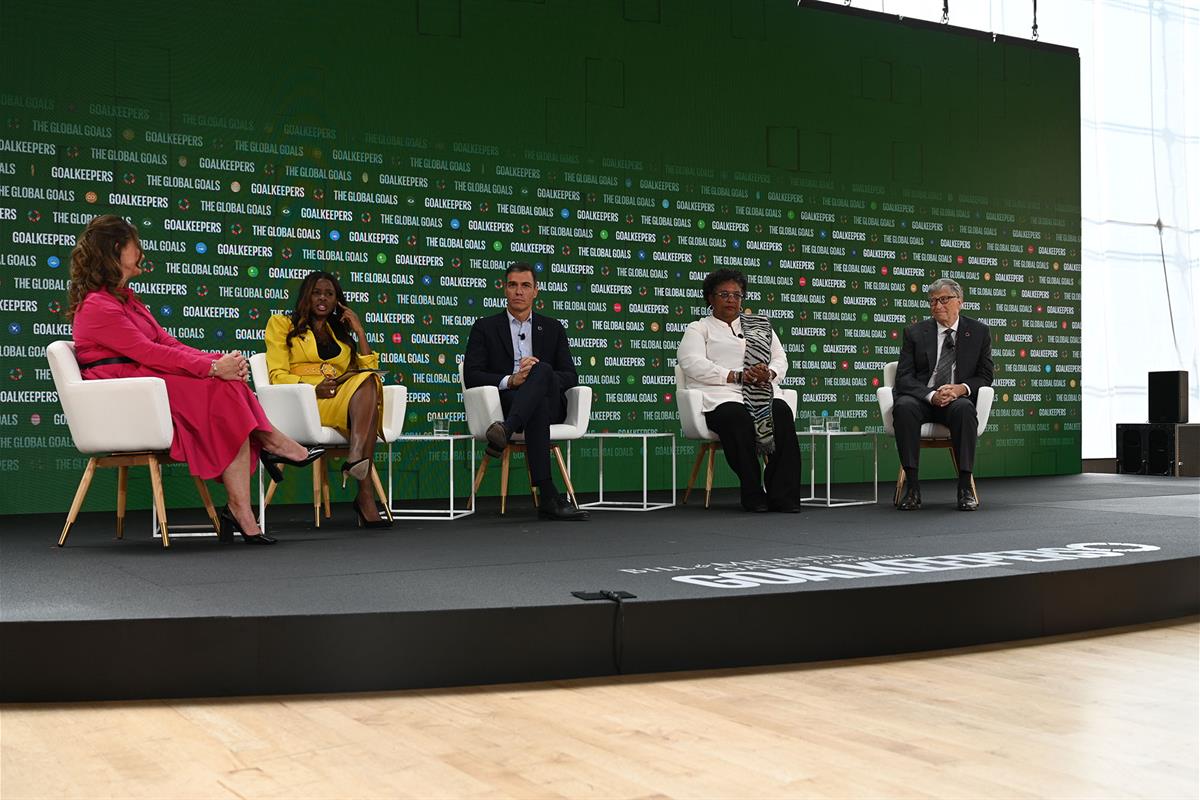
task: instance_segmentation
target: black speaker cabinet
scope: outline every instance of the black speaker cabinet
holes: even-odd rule
[[[1200,424],[1185,424],[1156,423],[1152,424],[1117,424],[1116,429],[1116,446],[1119,473],[1170,476],[1200,476]]]
[[[1188,399],[1188,373],[1183,371],[1148,372],[1148,422],[1153,423],[1185,423],[1189,422]]]

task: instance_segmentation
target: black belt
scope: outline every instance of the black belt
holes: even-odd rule
[[[80,371],[104,365],[117,364],[122,364],[126,363],[133,364],[137,362],[130,358],[126,357],[112,357],[98,360],[79,365]]]

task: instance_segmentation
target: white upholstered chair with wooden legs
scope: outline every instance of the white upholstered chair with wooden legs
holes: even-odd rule
[[[564,422],[550,425],[551,451],[557,461],[569,499],[578,506],[568,468],[558,443],[580,439],[586,434],[589,425],[593,391],[588,386],[576,386],[566,392],[567,409]],[[504,419],[498,386],[465,387],[462,363],[458,367],[458,374],[463,393],[464,403],[469,432],[477,441],[486,442],[486,431],[493,423]],[[503,453],[501,459],[501,514],[505,514],[511,453],[525,450],[523,433],[516,433]],[[472,498],[483,480],[490,457],[485,454],[477,470],[473,484]],[[539,503],[537,493],[531,483],[530,487],[535,506]]]
[[[884,370],[883,385],[877,389],[877,397],[884,426],[885,432],[894,437],[895,433],[893,413],[894,397],[892,389],[895,384],[899,361],[887,363]],[[948,427],[938,423],[925,423],[921,430],[921,448],[942,448],[949,452],[956,476],[959,470]],[[990,386],[979,389],[975,402],[978,423],[977,434],[980,439],[985,432],[994,398],[994,389]],[[906,480],[902,465],[899,471],[893,500],[894,504],[899,504]],[[972,473],[971,487],[977,499],[979,497]]]
[[[703,398],[701,390],[684,388],[686,383],[682,368],[676,365],[674,370],[676,386],[676,400],[682,431],[685,438],[700,441],[696,457],[681,504],[686,504],[702,463],[707,458],[705,485],[705,509],[709,508],[715,468],[715,454],[721,447],[719,436],[708,428],[702,409],[703,405]],[[783,400],[788,404],[794,419],[798,408],[798,393],[792,389],[781,390]]]
[[[116,517],[116,538],[123,538],[129,466],[147,466],[150,474],[153,504],[164,549],[170,545],[166,508],[161,477],[161,463],[171,462],[169,451],[173,438],[173,427],[165,381],[155,377],[83,380],[78,365],[73,341],[55,341],[48,346],[46,353],[53,380],[75,445],[80,452],[90,456],[58,541],[59,548],[64,545],[86,497],[97,468],[113,467],[118,470]],[[193,478],[215,533],[219,532],[220,524],[206,485],[200,478]]]
[[[322,503],[326,519],[331,516],[331,509],[327,459],[348,457],[348,441],[335,429],[321,424],[314,386],[305,383],[272,385],[270,381],[265,352],[250,356],[251,374],[259,401],[274,426],[304,446],[320,446],[326,449],[325,455],[312,464],[314,526],[320,527]],[[383,431],[384,442],[393,443],[402,433],[407,404],[407,388],[403,386],[383,386]],[[377,498],[384,506],[388,521],[393,519],[378,471],[372,462],[371,477]],[[263,482],[260,470],[260,525],[265,531],[265,509],[273,497],[277,485],[272,483],[263,497]]]

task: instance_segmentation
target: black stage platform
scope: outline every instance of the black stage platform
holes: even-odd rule
[[[148,511],[130,515],[125,541],[113,540],[111,514],[84,514],[64,549],[54,547],[63,514],[5,518],[0,543],[0,699],[7,701],[171,697],[394,689],[834,659],[1019,639],[1196,614],[1200,607],[1200,482],[1188,479],[1084,475],[980,481],[983,509],[971,515],[954,510],[952,484],[926,481],[924,510],[900,514],[889,505],[806,510],[798,515],[740,513],[733,492],[715,493],[711,511],[696,505],[645,513],[596,512],[587,524],[539,523],[527,497],[516,499],[502,518],[495,498],[482,499],[480,513],[454,522],[407,522],[385,532],[357,531],[347,506],[320,530],[312,530],[308,507],[272,509],[272,533],[282,540],[276,547],[219,546],[214,539],[175,539],[166,552],[149,535]],[[588,602],[571,595],[580,591],[630,592]]]

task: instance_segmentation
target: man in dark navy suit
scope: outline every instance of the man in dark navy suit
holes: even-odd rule
[[[501,455],[515,432],[523,432],[531,480],[540,492],[539,517],[556,520],[587,520],[588,511],[576,508],[565,496],[559,494],[550,474],[550,425],[562,422],[567,414],[565,392],[578,384],[577,373],[570,354],[566,333],[560,321],[531,312],[538,290],[533,268],[527,263],[517,262],[508,267],[505,278],[506,311],[476,320],[469,336],[463,367],[465,385],[469,388],[489,385],[498,387],[505,419],[492,424],[487,431],[487,453],[494,458]]]
[[[941,423],[949,428],[959,470],[958,487],[958,510],[974,511],[979,507],[971,482],[977,438],[976,397],[980,388],[992,384],[993,370],[989,329],[983,323],[960,315],[963,299],[962,287],[950,278],[933,281],[928,290],[932,318],[912,325],[905,329],[893,393],[895,401],[893,415],[898,454],[905,473],[905,491],[898,505],[899,510],[918,510],[922,503],[918,475],[921,426],[926,423]]]

